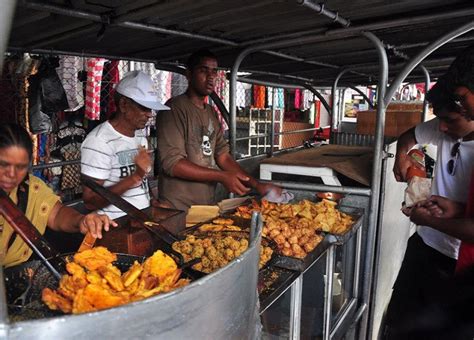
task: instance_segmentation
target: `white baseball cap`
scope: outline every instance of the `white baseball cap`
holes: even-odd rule
[[[116,86],[115,90],[120,94],[131,99],[141,105],[150,109],[157,110],[169,110],[169,107],[159,102],[158,95],[151,77],[147,74],[141,71],[132,71],[125,74],[125,75]]]

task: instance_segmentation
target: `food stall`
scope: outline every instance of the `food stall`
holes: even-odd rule
[[[292,180],[277,182],[295,194],[295,202],[316,201],[315,192],[341,193],[346,196],[338,202],[341,210],[354,215],[354,222],[343,237],[328,233],[301,259],[275,259],[272,264],[258,271],[260,236],[264,226],[254,221],[253,228],[260,230],[251,240],[247,250],[227,265],[174,291],[111,309],[78,315],[58,316],[29,321],[16,321],[9,318],[5,294],[0,295],[0,338],[68,338],[115,337],[119,334],[125,338],[254,338],[259,334],[261,321],[265,333],[296,339],[309,337],[373,339],[377,337],[378,328],[397,269],[392,257],[400,259],[408,233],[408,226],[397,233],[389,225],[393,223],[407,224],[393,208],[401,202],[402,186],[394,182],[390,172],[396,145],[383,142],[385,109],[402,81],[426,82],[426,78],[412,70],[438,47],[441,51],[426,60],[426,67],[433,66],[432,77],[438,77],[448,66],[455,52],[470,41],[459,37],[474,28],[474,10],[468,0],[453,1],[457,9],[447,9],[442,1],[386,4],[368,0],[362,5],[334,3],[334,8],[311,1],[282,2],[265,1],[259,2],[237,1],[232,4],[204,3],[185,0],[178,2],[122,1],[53,1],[45,2],[25,0],[19,1],[8,48],[9,53],[28,53],[40,55],[63,55],[131,60],[155,63],[157,68],[182,72],[182,65],[191,51],[203,47],[218,50],[220,66],[230,71],[229,103],[222,103],[219,97],[213,99],[229,125],[231,149],[235,156],[237,143],[236,96],[237,80],[277,87],[317,88],[333,86],[331,127],[337,127],[337,93],[340,88],[354,84],[377,85],[377,109],[370,175],[367,186],[340,185],[333,168],[320,170],[333,181],[322,184]],[[242,160],[253,173],[266,155]],[[77,165],[78,161],[65,161],[54,166]],[[5,291],[3,273],[0,269],[0,291]],[[260,319],[257,310],[257,287],[260,292]],[[270,128],[271,142],[281,133]],[[366,139],[355,136],[353,144]],[[258,135],[239,138],[247,139],[262,138]],[[277,154],[271,146],[269,155]],[[291,131],[287,134],[308,131]]]

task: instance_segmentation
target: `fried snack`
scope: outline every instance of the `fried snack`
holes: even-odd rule
[[[242,254],[248,247],[248,243],[247,239],[235,236],[210,237],[200,238],[193,235],[188,235],[185,240],[180,241],[173,243],[172,248],[183,255],[184,260],[187,262],[197,258],[201,258],[201,262],[193,266],[193,269],[206,273],[210,273],[226,265],[234,259]],[[273,250],[267,246],[261,246],[260,253],[259,267],[261,268],[270,260]]]
[[[222,220],[227,222],[231,221],[232,222],[228,225],[222,224],[211,224],[207,223],[200,226],[199,229],[200,232],[206,232],[211,231],[215,232],[220,231],[241,231],[241,228],[237,226],[233,225],[232,226],[233,221],[229,219],[222,219]]]
[[[48,288],[44,288],[42,292],[42,299],[43,301],[50,309],[55,310],[60,310],[64,312],[65,313],[70,313],[72,310],[72,305],[69,299],[66,298],[52,290]]]
[[[55,310],[61,310],[65,313],[84,313],[112,307],[146,298],[159,293],[167,292],[186,285],[191,281],[187,279],[180,279],[181,271],[177,266],[173,259],[159,250],[150,257],[146,259],[143,265],[135,261],[128,271],[123,274],[109,261],[117,257],[102,246],[97,248],[79,253],[74,256],[74,261],[67,264],[66,269],[69,274],[62,277],[57,292],[45,287],[42,293],[42,299],[49,308]]]
[[[234,221],[232,219],[228,218],[217,218],[212,221],[213,224],[215,224],[229,226],[229,225],[233,225]]]
[[[76,254],[74,256],[74,262],[75,262],[88,270],[94,270],[112,263],[117,259],[116,255],[110,252],[104,247],[98,246],[100,247],[95,247]]]
[[[237,208],[235,215],[247,218],[250,218],[252,211],[260,211],[264,220],[264,225],[262,235],[275,241],[281,254],[299,258],[303,258],[317,246],[321,241],[324,238],[316,233],[322,231],[335,234],[343,234],[352,227],[353,223],[352,217],[338,210],[336,202],[324,199],[320,202],[316,203],[307,200],[303,200],[295,204],[279,204],[273,203],[263,200],[259,203],[254,200],[250,205]]]

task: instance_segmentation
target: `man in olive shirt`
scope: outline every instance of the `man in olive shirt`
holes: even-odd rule
[[[168,204],[177,209],[186,210],[192,205],[201,204],[215,204],[215,188],[217,183],[222,183],[229,192],[242,195],[254,188],[263,196],[273,189],[279,196],[281,188],[271,184],[259,182],[245,172],[229,153],[229,147],[223,136],[223,132],[211,106],[205,103],[205,98],[213,92],[214,84],[217,74],[217,60],[214,54],[207,50],[200,50],[190,56],[187,63],[187,71],[188,87],[185,93],[171,99],[166,104],[171,110],[160,112],[157,117],[158,149],[158,154],[160,162],[159,183],[159,198],[161,203]]]

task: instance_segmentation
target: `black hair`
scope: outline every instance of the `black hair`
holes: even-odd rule
[[[207,49],[201,49],[191,54],[187,60],[186,65],[188,71],[193,71],[196,66],[200,63],[203,58],[208,58],[217,60],[217,59],[216,55],[209,50]]]
[[[445,74],[440,81],[444,82],[447,89],[448,93],[453,93],[457,87],[463,86],[468,88],[470,91],[474,92],[474,44],[468,47],[461,52],[456,58],[450,66],[448,70]]]
[[[0,124],[0,149],[15,146],[21,147],[27,151],[30,162],[31,161],[33,152],[33,147],[31,139],[29,134],[25,128],[17,124]]]
[[[456,112],[460,113],[459,109],[456,105],[452,97],[449,92],[444,78],[440,78],[440,79],[429,91],[426,96],[426,100],[431,103],[435,114],[441,110],[445,110],[449,112]]]

